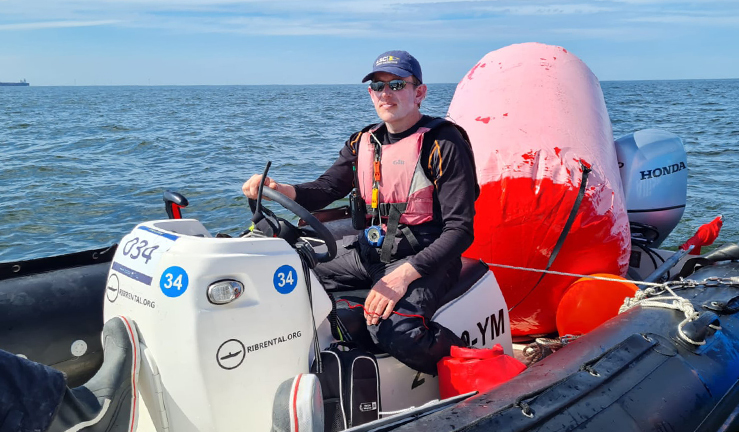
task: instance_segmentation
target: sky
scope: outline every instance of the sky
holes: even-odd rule
[[[381,52],[397,49],[409,51],[422,63],[426,83],[455,83],[487,53],[514,43],[537,42],[562,46],[582,59],[601,81],[624,80],[739,78],[739,0],[602,0],[598,1],[496,0],[463,1],[403,0],[250,0],[0,0],[0,81],[28,80],[33,85],[180,85],[339,84],[358,83]]]

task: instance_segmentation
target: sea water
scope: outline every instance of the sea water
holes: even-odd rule
[[[240,185],[253,174],[262,172],[267,161],[272,161],[271,175],[279,181],[291,183],[312,180],[330,166],[350,133],[378,120],[364,85],[318,85],[310,86],[78,87],[5,87],[0,89],[0,263],[105,247],[117,242],[139,222],[166,217],[161,194],[166,190],[179,191],[191,202],[183,216],[199,219],[210,231],[235,235],[247,228],[251,214]],[[674,249],[691,236],[698,227],[721,213],[726,218],[719,242],[739,241],[739,209],[736,186],[739,181],[739,80],[692,80],[684,81],[638,81],[601,83],[616,138],[641,129],[659,128],[681,136],[688,154],[689,178],[687,205],[682,221],[663,246]],[[430,84],[423,112],[443,116],[454,93],[455,84]]]

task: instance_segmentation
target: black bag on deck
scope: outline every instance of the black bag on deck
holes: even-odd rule
[[[323,369],[323,373],[317,373],[315,361],[312,370],[318,377],[321,384],[324,406],[325,432],[331,432],[338,431],[379,419],[380,405],[380,390],[379,371],[376,359],[373,355],[351,343],[337,342],[320,353]]]

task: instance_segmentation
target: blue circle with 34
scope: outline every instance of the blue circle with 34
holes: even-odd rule
[[[175,297],[179,297],[188,289],[189,279],[185,270],[178,266],[171,266],[164,271],[160,279],[160,289],[166,296],[174,298]]]
[[[298,279],[296,270],[289,265],[283,265],[276,270],[273,279],[274,286],[277,291],[282,294],[288,294],[294,290],[297,285]]]

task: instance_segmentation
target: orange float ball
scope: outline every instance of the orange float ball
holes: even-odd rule
[[[560,335],[581,335],[589,332],[616,315],[623,304],[625,298],[634,296],[638,288],[635,284],[611,281],[604,281],[585,277],[577,280],[567,288],[557,308],[556,319],[557,329]],[[623,280],[627,279],[616,275],[599,273],[592,276]]]

